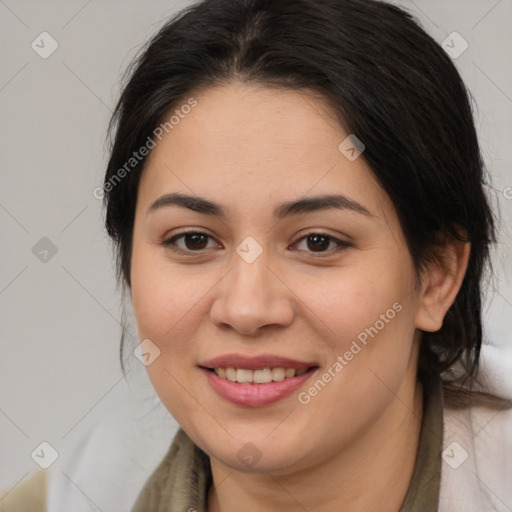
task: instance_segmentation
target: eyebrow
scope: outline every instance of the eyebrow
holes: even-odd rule
[[[279,204],[275,209],[273,214],[275,218],[280,219],[290,216],[330,209],[349,210],[370,217],[376,216],[362,205],[354,200],[342,195],[335,194],[333,195],[323,195],[286,202]],[[221,205],[201,197],[188,195],[180,193],[171,193],[163,195],[154,201],[149,207],[147,211],[147,215],[165,207],[174,206],[182,207],[203,214],[227,218],[227,209]]]

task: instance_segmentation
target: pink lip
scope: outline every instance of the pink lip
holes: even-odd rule
[[[251,357],[240,354],[227,354],[202,362],[199,366],[212,369],[217,368],[241,368],[254,370],[266,368],[294,368],[298,370],[305,368],[309,368],[313,366],[319,366],[314,362],[304,362],[274,355],[270,355],[266,354],[255,357]]]
[[[255,407],[271,404],[288,396],[302,386],[319,368],[313,368],[299,376],[278,381],[262,384],[242,383],[232,382],[224,378],[220,377],[213,372],[205,368],[201,368],[213,390],[223,398],[237,405]],[[278,367],[283,365],[267,366],[262,367]],[[222,364],[215,367],[225,367]],[[247,366],[237,366],[239,367],[248,368]]]

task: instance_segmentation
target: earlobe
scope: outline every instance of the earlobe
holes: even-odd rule
[[[416,314],[416,328],[424,331],[435,332],[441,329],[446,313],[455,300],[463,281],[470,255],[470,243],[450,237],[437,253],[435,260],[430,263],[422,275],[422,282],[418,299],[418,304]]]

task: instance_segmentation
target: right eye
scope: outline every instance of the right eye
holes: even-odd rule
[[[183,254],[200,252],[206,249],[205,244],[208,238],[213,239],[211,236],[199,231],[186,231],[173,236],[163,242],[163,245],[176,252]],[[182,246],[178,245],[177,241],[183,242]]]

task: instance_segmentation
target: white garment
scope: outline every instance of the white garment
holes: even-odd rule
[[[49,468],[48,512],[98,512],[129,512],[146,480],[167,452],[178,426],[158,400],[143,404],[134,400],[128,392],[124,403],[101,422],[84,438],[64,464]],[[458,410],[445,409],[443,460],[441,472],[441,491],[439,512],[512,512],[512,409],[499,412],[482,407]],[[489,390],[508,399],[512,398],[512,351],[505,353],[504,349],[485,345],[482,350],[483,356],[482,368]],[[155,403],[159,408],[151,411]]]
[[[87,434],[67,457],[61,457],[48,469],[48,483],[47,512],[129,512],[145,482],[166,453],[179,426],[169,414],[156,396],[154,400],[138,401],[134,399],[125,380],[118,386],[124,386],[124,401]]]
[[[484,407],[458,410],[445,409],[443,453],[439,512],[512,512],[512,409],[497,410]],[[483,349],[482,373],[485,377],[486,389],[496,395],[508,400],[512,399],[512,350],[485,345]]]

